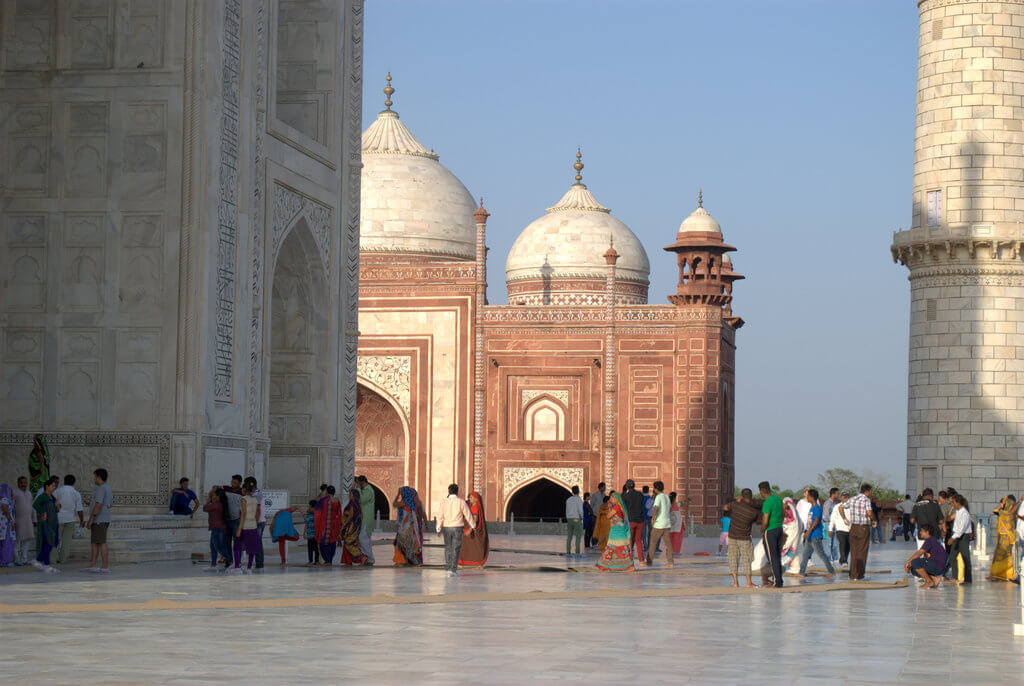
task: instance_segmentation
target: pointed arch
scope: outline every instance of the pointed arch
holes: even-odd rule
[[[526,404],[523,410],[523,435],[526,441],[565,441],[567,408],[560,400],[549,394],[542,394]]]

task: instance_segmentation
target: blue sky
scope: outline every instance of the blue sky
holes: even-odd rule
[[[917,11],[913,0],[821,0],[539,1],[372,0],[365,10],[364,126],[382,109],[385,72],[392,71],[395,108],[416,136],[485,203],[492,215],[488,224],[490,301],[505,303],[504,260],[519,231],[558,200],[571,183],[576,145],[584,147],[584,183],[643,240],[652,263],[650,302],[664,302],[678,275],[671,254],[662,251],[695,205],[698,186],[704,189],[705,206],[721,223],[726,241],[738,248],[733,264],[748,278],[736,285],[734,309],[748,324],[737,333],[737,484],[750,486],[763,479],[791,487],[801,486],[832,465],[887,473],[898,488],[905,480],[908,288],[905,269],[892,263],[888,250],[892,231],[909,224],[916,70]]]

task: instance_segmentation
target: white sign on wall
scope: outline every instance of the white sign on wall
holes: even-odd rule
[[[266,519],[270,519],[278,510],[289,508],[289,491],[285,490],[262,490],[263,502],[263,508]]]

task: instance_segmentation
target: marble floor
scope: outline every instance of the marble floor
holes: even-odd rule
[[[1020,683],[1024,668],[1024,638],[1014,638],[1011,626],[1021,618],[1018,586],[979,579],[973,586],[920,590],[915,587],[811,593],[674,597],[558,599],[320,607],[313,601],[297,607],[274,607],[272,600],[548,591],[704,588],[727,584],[723,564],[692,553],[712,551],[715,540],[686,539],[683,573],[599,574],[540,570],[593,564],[548,554],[561,548],[557,537],[503,536],[492,539],[492,548],[518,550],[491,554],[492,564],[535,568],[530,571],[476,571],[448,580],[440,569],[391,569],[389,547],[382,537],[374,549],[382,566],[371,569],[310,569],[299,566],[279,567],[269,544],[266,574],[236,577],[201,573],[201,565],[184,562],[123,565],[104,577],[68,570],[54,577],[22,569],[0,572],[0,603],[5,605],[244,600],[254,605],[246,609],[175,609],[8,614],[3,616],[0,682],[101,684],[247,682],[254,683],[476,684],[573,683],[804,683],[879,684],[883,683],[976,684]],[[873,548],[868,569],[893,571],[871,576],[880,582],[902,579],[902,564],[912,548],[902,542]],[[427,563],[442,561],[441,548],[427,549]],[[803,584],[827,583],[811,576]]]

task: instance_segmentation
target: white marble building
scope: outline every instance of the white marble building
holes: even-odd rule
[[[197,491],[238,472],[255,475],[269,488],[287,488],[298,502],[324,481],[348,483],[353,471],[361,116],[362,0],[1,0],[0,13],[0,482],[24,473],[33,432],[48,435],[55,474],[75,473],[88,492],[92,468],[107,467],[121,513],[165,512],[171,484],[188,475]]]

